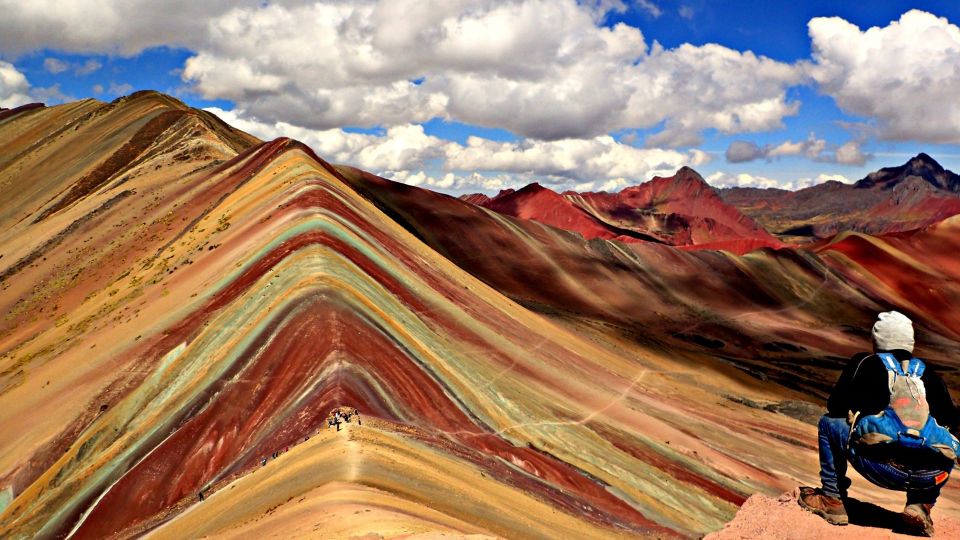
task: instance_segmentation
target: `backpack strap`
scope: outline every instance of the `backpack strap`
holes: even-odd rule
[[[877,353],[877,355],[882,361],[886,369],[896,375],[906,375],[903,370],[900,363],[892,353],[886,352],[882,353]],[[912,361],[911,359],[911,369],[912,367]]]
[[[925,364],[921,359],[913,357],[909,362],[909,363],[906,375],[914,376],[920,378],[923,374],[925,370]]]

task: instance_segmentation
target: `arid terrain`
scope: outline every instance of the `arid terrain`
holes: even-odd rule
[[[869,328],[878,310],[898,309],[916,321],[917,355],[937,365],[952,388],[960,387],[960,180],[924,154],[851,185],[825,184],[802,191],[713,189],[692,168],[614,193],[557,193],[537,184],[497,196],[452,197],[328,162],[305,145],[287,137],[265,142],[159,92],[139,92],[108,103],[90,99],[49,107],[25,107],[0,113],[0,538],[262,537],[373,538],[612,538],[785,537],[755,527],[758,514],[787,523],[818,519],[775,498],[797,486],[818,484],[816,422],[830,388],[850,354],[869,348]],[[960,531],[960,483],[950,482],[934,512],[942,536]],[[851,496],[899,512],[903,498],[855,476]],[[334,430],[326,421],[336,407],[359,411],[360,417]]]

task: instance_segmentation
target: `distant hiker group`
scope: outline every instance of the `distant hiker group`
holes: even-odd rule
[[[337,408],[332,411],[327,421],[328,427],[336,427],[337,431],[340,431],[340,425],[345,422],[347,423],[351,422],[351,418],[355,418],[358,425],[362,425],[359,412],[357,408],[347,409],[345,413],[341,408]],[[263,457],[260,461],[261,467],[265,467],[270,459],[277,459],[281,454],[289,451],[291,447],[287,446],[281,451],[274,451],[269,456]],[[198,500],[201,502],[205,500],[206,496],[201,489],[197,494]],[[304,443],[311,437],[307,434],[304,438]]]
[[[350,412],[342,412],[339,408],[334,410],[328,421],[328,427],[336,427],[337,431],[340,431],[340,425],[344,422],[349,423],[351,418],[355,415],[358,425],[362,425],[359,411],[355,408]]]

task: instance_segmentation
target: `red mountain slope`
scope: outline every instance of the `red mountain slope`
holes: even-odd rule
[[[736,253],[742,253],[763,247],[782,247],[782,243],[732,206],[724,202],[699,174],[685,166],[672,177],[656,177],[652,181],[625,189],[618,193],[586,193],[566,192],[560,195],[535,183],[515,192],[503,192],[488,201],[477,195],[460,197],[466,201],[483,206],[502,214],[535,221],[581,234],[585,238],[615,239],[626,242],[651,241],[689,248],[727,249]]]
[[[482,205],[499,213],[523,219],[528,219],[559,228],[579,233],[586,238],[615,239],[628,242],[643,241],[658,241],[658,239],[642,231],[618,227],[604,221],[600,218],[591,214],[579,206],[570,198],[543,187],[536,182],[516,191],[504,192]]]

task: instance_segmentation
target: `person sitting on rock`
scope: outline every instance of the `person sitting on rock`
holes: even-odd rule
[[[933,536],[933,523],[930,512],[950,474],[960,448],[960,443],[950,432],[957,433],[960,416],[945,384],[931,366],[913,357],[914,332],[911,320],[897,311],[880,313],[872,331],[874,352],[855,354],[841,374],[828,399],[828,411],[818,423],[821,488],[802,488],[798,501],[801,506],[835,525],[846,525],[849,520],[844,504],[850,482],[846,475],[847,462],[871,482],[888,489],[906,491],[906,505],[902,514],[903,526],[911,533]]]

